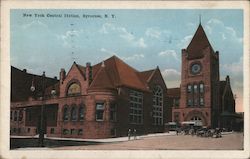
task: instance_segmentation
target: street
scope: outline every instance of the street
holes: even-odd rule
[[[200,137],[188,135],[178,135],[154,136],[150,137],[142,138],[135,140],[117,142],[109,143],[102,143],[89,145],[73,146],[68,146],[52,148],[52,149],[75,150],[243,150],[243,133],[238,133],[234,132],[227,134],[223,135],[222,138],[210,138]]]

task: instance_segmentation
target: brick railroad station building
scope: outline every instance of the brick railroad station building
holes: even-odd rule
[[[81,138],[103,138],[119,136],[126,136],[129,129],[136,129],[138,134],[142,134],[156,132],[162,132],[164,128],[165,116],[167,110],[165,98],[167,88],[158,67],[150,71],[139,72],[125,63],[116,56],[112,57],[98,64],[92,66],[88,63],[84,66],[74,63],[66,75],[65,69],[61,69],[59,80],[45,77],[45,94],[43,100],[41,96],[42,84],[42,76],[33,75],[19,69],[12,67],[12,91],[11,118],[11,134],[26,135],[34,135],[37,133],[40,117],[41,106],[45,104],[46,132],[48,136]],[[36,89],[33,93],[29,90],[32,84]]]
[[[200,24],[193,38],[187,48],[182,50],[182,59],[181,82],[180,88],[167,89],[165,82],[158,67],[154,69],[142,72],[138,71],[125,63],[117,57],[113,56],[93,66],[89,62],[84,66],[78,64],[74,62],[67,74],[64,69],[61,69],[59,79],[42,76],[31,74],[26,71],[11,67],[11,126],[10,131],[11,135],[35,135],[38,133],[39,123],[41,116],[41,107],[44,107],[45,114],[46,136],[80,138],[106,138],[111,137],[126,136],[129,129],[136,129],[138,134],[144,134],[164,131],[164,123],[171,121],[180,122],[194,120],[200,120],[205,126],[220,127],[226,127],[232,125],[235,114],[235,100],[231,89],[229,76],[227,76],[225,81],[220,81],[219,66],[219,52],[213,50],[201,25]]]

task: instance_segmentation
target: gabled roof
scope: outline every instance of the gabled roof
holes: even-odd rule
[[[78,69],[84,78],[86,79],[86,75],[85,74],[86,68],[83,66],[75,63]]]
[[[91,84],[91,89],[105,88],[106,89],[113,89],[115,88],[112,81],[111,80],[106,70],[106,67],[101,67],[97,73],[96,75],[96,79],[95,77]]]
[[[111,87],[115,88],[119,86],[124,86],[137,89],[140,90],[146,91],[148,90],[147,86],[145,82],[151,74],[152,70],[148,71],[140,72],[136,70],[127,64],[117,57],[113,56],[108,59],[102,62],[97,64],[92,67],[93,75],[93,81],[91,84],[89,89],[94,89],[98,84],[98,87],[102,87],[101,86],[105,87],[105,84],[108,84],[109,87]],[[104,67],[101,66],[104,65]]]
[[[171,88],[167,89],[167,96],[170,97],[180,97],[180,88]]]
[[[188,56],[191,59],[195,58],[199,58],[203,56],[202,51],[204,49],[208,47],[209,47],[213,50],[211,46],[204,30],[201,24],[200,23],[190,43],[187,48]]]

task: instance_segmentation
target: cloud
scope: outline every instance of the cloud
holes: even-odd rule
[[[194,23],[190,22],[189,21],[186,25],[191,28],[192,28],[196,25]]]
[[[147,46],[143,38],[138,38],[134,35],[128,31],[127,30],[126,28],[117,26],[114,25],[109,23],[105,23],[104,25],[103,23],[101,30],[100,28],[99,33],[103,34],[107,34],[111,33],[118,36],[126,41],[136,47],[144,48],[148,47]]]
[[[170,87],[168,86],[173,87],[179,87],[180,83],[181,75],[181,73],[175,69],[173,69],[169,68],[171,69],[166,69],[162,71],[161,72],[162,75],[165,81],[167,86]]]
[[[175,60],[180,61],[180,59],[178,57],[176,52],[174,51],[176,50],[164,50],[166,51],[162,51],[158,53],[158,56],[163,57],[171,57],[169,58],[173,57]]]
[[[48,28],[48,26],[40,21],[39,20],[35,20],[27,24],[24,24],[20,27],[23,29],[27,29],[31,27],[41,27]]]
[[[60,35],[56,35],[56,36],[58,39],[63,41],[63,46],[67,48],[69,48],[73,46],[73,43],[70,41],[72,40],[76,37],[80,37],[80,34],[84,33],[83,32],[83,30],[69,30],[64,33],[65,34]],[[75,45],[74,47],[76,47]]]
[[[145,57],[144,54],[134,54],[131,56],[126,56],[128,57],[122,56],[120,56],[116,53],[112,51],[108,50],[104,48],[101,48],[100,51],[109,54],[104,58],[109,58],[110,56],[115,55],[126,61],[140,60],[141,59]]]
[[[135,44],[142,48],[146,48],[147,46],[145,43],[143,38],[140,38],[136,43],[138,44]]]
[[[139,60],[145,57],[144,54],[134,54],[134,55],[126,57],[121,57],[122,59],[126,61]]]
[[[191,42],[193,35],[188,35],[184,37],[183,37],[180,42],[180,43],[176,45],[180,48],[187,48],[188,44]]]
[[[148,28],[145,33],[146,36],[153,38],[159,39],[162,33],[160,30],[153,28]]]
[[[226,26],[221,20],[214,18],[210,19],[206,24],[205,27],[209,34],[218,34],[218,33],[220,34],[220,38],[225,41],[226,40],[235,41],[239,43],[242,43],[243,39],[243,38],[238,36],[237,33],[234,28],[230,27],[231,26]]]
[[[243,70],[243,57],[241,56],[239,60],[239,61],[231,63],[223,64],[221,64],[222,69],[223,69],[228,72],[234,75],[237,75],[242,74]]]
[[[106,53],[108,53],[110,55],[116,55],[118,54],[114,52],[106,49],[105,48],[101,48],[100,51]]]
[[[145,36],[149,38],[161,40],[166,40],[166,37],[170,38],[170,36],[171,32],[168,30],[161,30],[160,28],[156,27],[150,27],[152,28],[147,28],[146,33],[145,31]]]

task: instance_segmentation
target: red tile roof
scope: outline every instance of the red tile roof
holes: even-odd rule
[[[204,49],[208,47],[209,47],[213,50],[211,46],[204,30],[201,24],[200,24],[197,29],[196,32],[187,48],[188,56],[189,59],[198,58],[202,57],[203,56],[202,51]]]
[[[148,91],[147,85],[145,84],[147,79],[151,74],[153,70],[141,72],[139,72],[127,64],[117,57],[116,56],[112,56],[112,57],[104,61],[93,66],[93,81],[91,84],[89,89],[93,89],[97,87],[107,87],[111,88],[111,87],[115,88],[119,86],[124,86],[137,89],[139,90]],[[104,63],[104,67],[101,67],[102,63]],[[102,70],[102,72],[101,73],[98,71]]]

